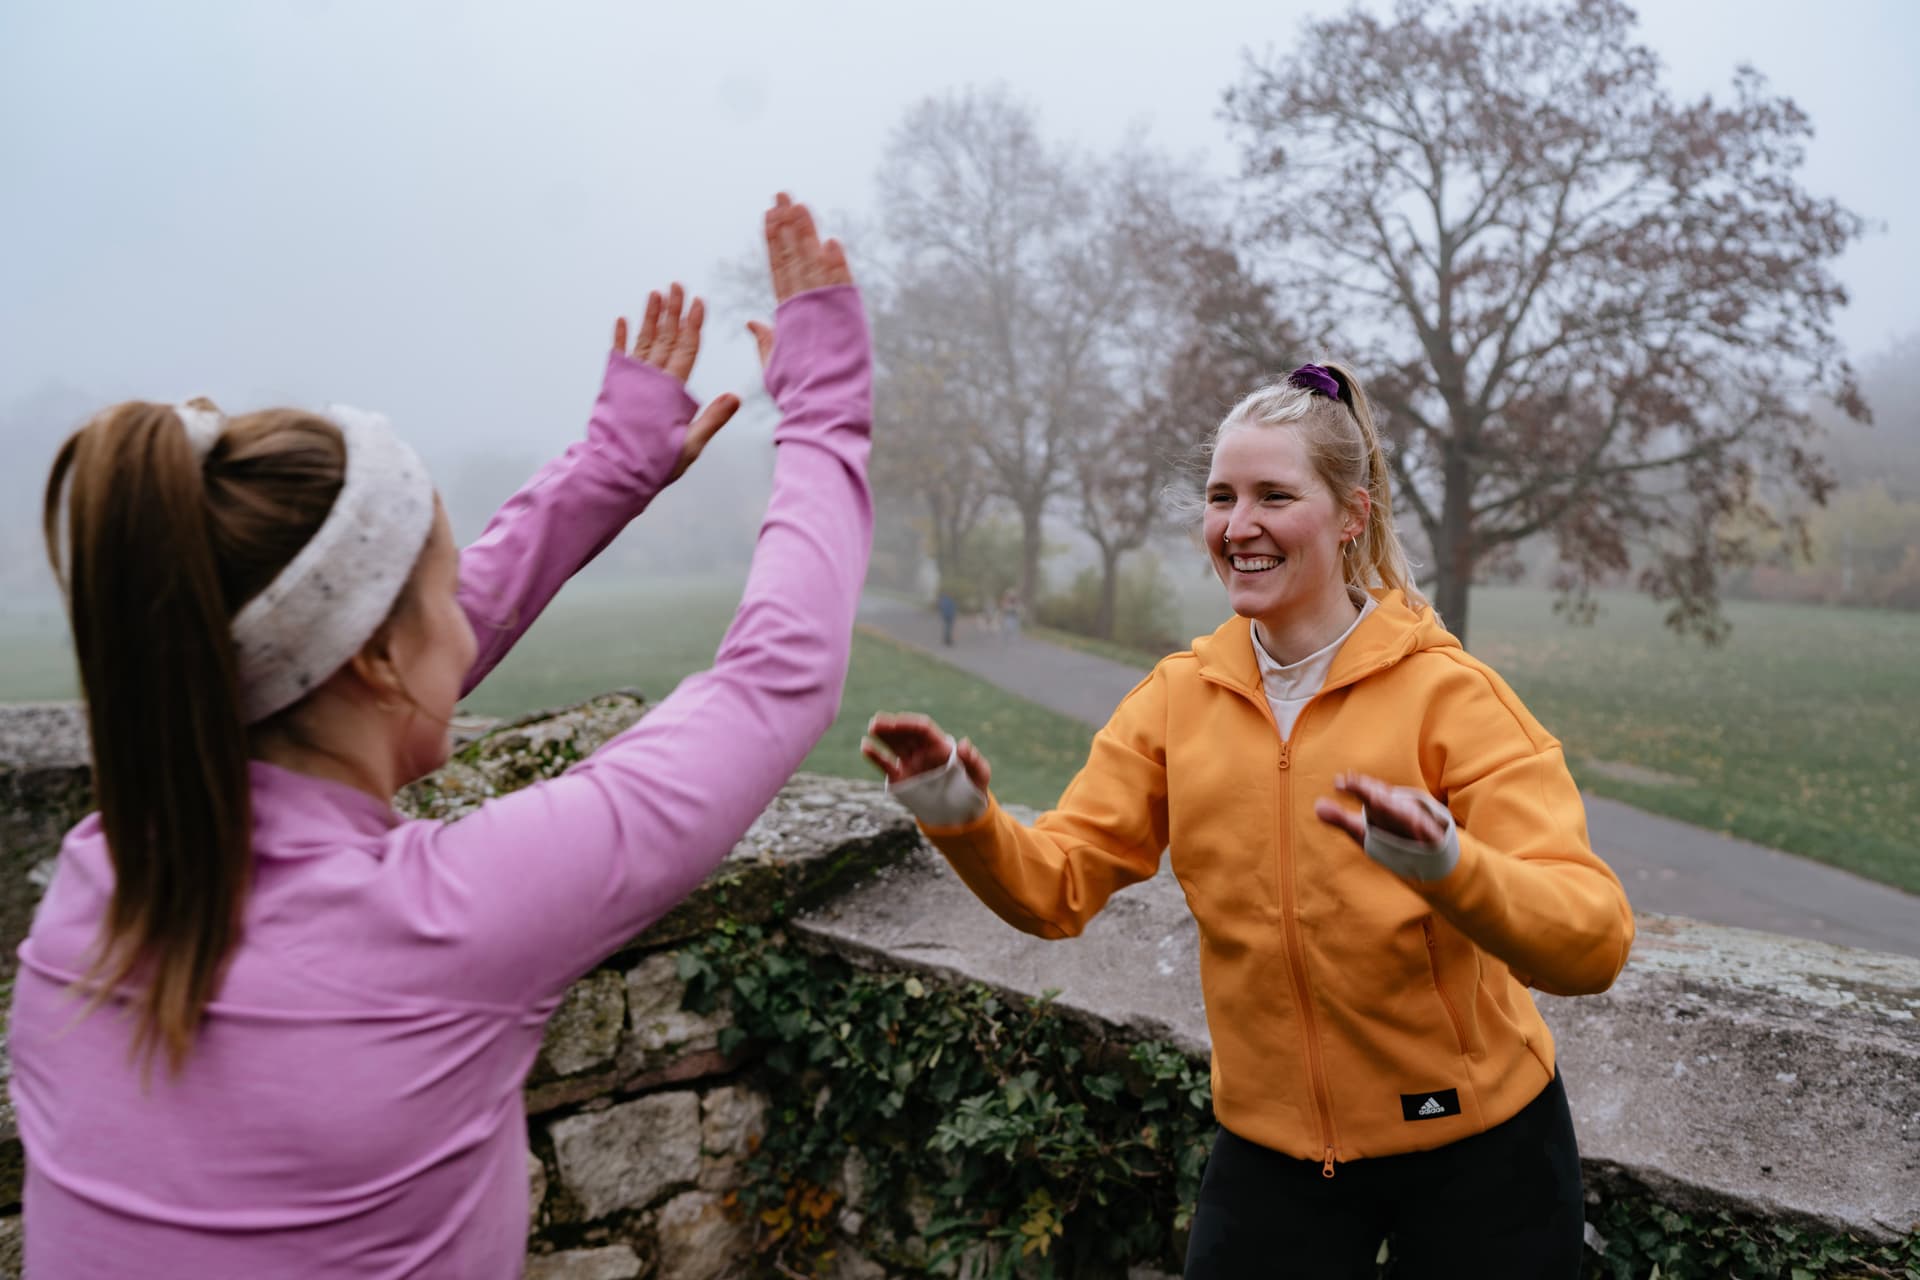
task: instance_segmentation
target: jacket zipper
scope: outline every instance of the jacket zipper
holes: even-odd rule
[[[1293,907],[1295,866],[1289,825],[1291,801],[1290,763],[1291,739],[1282,739],[1279,760],[1281,782],[1278,801],[1281,811],[1275,832],[1281,844],[1283,898],[1281,904],[1295,998],[1301,1013],[1306,1043],[1310,1082],[1320,1116],[1324,1149],[1321,1176],[1329,1179],[1335,1176],[1334,1157],[1336,1140],[1319,1039],[1304,960],[1303,947],[1298,921]],[[1311,700],[1294,721],[1296,737]]]
[[[1430,919],[1423,917],[1421,924],[1429,957],[1430,967],[1435,988],[1444,1007],[1455,1034],[1462,1056],[1470,1056],[1463,1023],[1453,1002],[1442,984],[1437,949],[1437,939]]]
[[[1249,690],[1233,681],[1202,671],[1201,678],[1248,697],[1266,718],[1281,742],[1279,765],[1281,780],[1276,803],[1280,811],[1275,834],[1281,845],[1282,875],[1281,902],[1295,998],[1301,1012],[1307,1047],[1309,1076],[1321,1122],[1324,1153],[1321,1175],[1329,1179],[1335,1176],[1336,1137],[1329,1094],[1326,1086],[1316,1023],[1311,1004],[1298,923],[1292,909],[1294,868],[1291,845],[1284,819],[1290,806],[1291,783],[1288,777],[1292,740],[1281,736],[1262,687]],[[1294,727],[1296,739],[1307,712],[1332,685],[1317,692],[1295,718]],[[1341,688],[1405,655],[1400,654],[1342,682]]]

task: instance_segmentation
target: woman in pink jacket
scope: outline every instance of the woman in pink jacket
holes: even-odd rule
[[[40,1280],[80,1277],[517,1277],[527,1232],[527,1136],[520,1089],[567,984],[660,916],[711,872],[835,718],[870,540],[868,333],[842,250],[783,195],[766,217],[776,323],[753,326],[780,421],[772,492],[743,601],[710,670],[687,680],[646,718],[561,777],[495,801],[454,825],[400,819],[390,805],[396,789],[443,763],[454,703],[492,668],[557,590],[688,464],[739,401],[725,395],[698,417],[683,385],[698,351],[702,304],[652,297],[632,351],[614,350],[586,439],[543,469],[460,554],[419,459],[372,414],[278,410],[224,419],[209,407],[124,403],[82,428],[61,451],[49,484],[48,535],[65,582],[90,721],[99,811],[71,831],[21,957],[10,1032],[13,1097],[28,1158],[24,1213],[27,1272]]]

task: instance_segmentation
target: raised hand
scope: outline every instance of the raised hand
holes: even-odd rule
[[[637,336],[630,350],[627,345],[628,321],[624,316],[615,321],[613,340],[615,350],[654,367],[685,384],[699,354],[705,310],[703,300],[695,296],[688,305],[681,285],[675,282],[664,297],[657,290],[650,293]],[[679,478],[697,458],[716,433],[741,407],[740,397],[725,392],[706,405],[692,420],[676,466],[668,477],[668,484]]]
[[[807,206],[793,202],[786,193],[780,193],[765,216],[765,233],[776,304],[809,290],[853,283],[843,246],[835,239],[821,240]],[[763,367],[770,361],[776,334],[772,326],[757,320],[747,324],[756,341]]]
[[[1393,786],[1368,775],[1357,773],[1341,773],[1334,778],[1337,789],[1358,799],[1364,807],[1358,811],[1350,809],[1331,796],[1316,800],[1315,813],[1322,821],[1344,830],[1364,847],[1369,823],[1383,832],[1425,845],[1435,845],[1445,837],[1446,828],[1427,807],[1425,794],[1412,788]]]
[[[664,298],[659,291],[650,292],[638,335],[630,352],[626,347],[627,323],[623,316],[616,322],[614,346],[638,360],[650,364],[684,383],[690,375],[699,351],[705,312],[704,301],[696,296],[688,306],[683,287],[675,282]]]
[[[863,753],[893,784],[945,766],[950,752],[948,735],[929,717],[914,713],[879,713],[871,719],[861,748]],[[991,776],[990,765],[969,740],[961,739],[957,745],[958,758],[969,779],[982,793],[988,789]]]

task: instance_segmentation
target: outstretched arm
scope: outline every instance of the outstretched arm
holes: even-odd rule
[[[779,409],[773,487],[743,599],[710,670],[689,678],[642,720],[561,777],[495,801],[452,825],[412,824],[406,831],[406,856],[388,858],[387,873],[407,878],[395,898],[410,914],[408,927],[456,939],[437,978],[452,981],[475,998],[542,1001],[665,912],[713,871],[794,771],[837,713],[871,538],[871,499],[866,477],[871,409],[871,354],[862,307],[837,244],[820,244],[804,211],[783,198],[768,220],[779,306],[765,382]],[[800,259],[782,269],[782,252]]]
[[[1342,774],[1337,785],[1365,807],[1356,813],[1330,796],[1316,803],[1319,818],[1345,830],[1370,856],[1400,876],[1452,924],[1531,985],[1558,995],[1591,994],[1608,988],[1626,963],[1635,931],[1631,908],[1620,881],[1588,845],[1583,804],[1558,743],[1532,717],[1508,687],[1492,671],[1466,667],[1452,683],[1432,719],[1445,726],[1444,806],[1423,793],[1359,774]]]
[[[687,308],[682,287],[675,283],[666,295],[651,293],[635,342],[629,350],[627,319],[615,322],[614,341],[586,437],[543,468],[499,509],[479,538],[461,554],[459,595],[480,646],[461,693],[470,692],[500,661],[570,577],[592,559],[666,486],[680,475],[739,406],[739,397],[723,393],[698,413],[685,385],[698,354],[705,304],[696,297]]]
[[[978,897],[1001,918],[1025,932],[1054,939],[1078,935],[1117,890],[1153,876],[1168,838],[1164,749],[1165,697],[1157,672],[1135,687],[1094,739],[1087,762],[1055,807],[1031,825],[1023,824],[995,803],[987,789],[991,774],[985,758],[967,741],[954,742],[924,715],[876,715],[862,751],[888,776],[889,788],[920,820],[923,832]]]

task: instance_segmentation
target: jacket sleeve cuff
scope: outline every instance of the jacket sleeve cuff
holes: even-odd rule
[[[601,391],[589,423],[587,438],[592,454],[609,462],[631,491],[637,506],[643,508],[665,485],[679,458],[688,428],[699,407],[680,380],[650,365],[616,350],[609,354]]]

